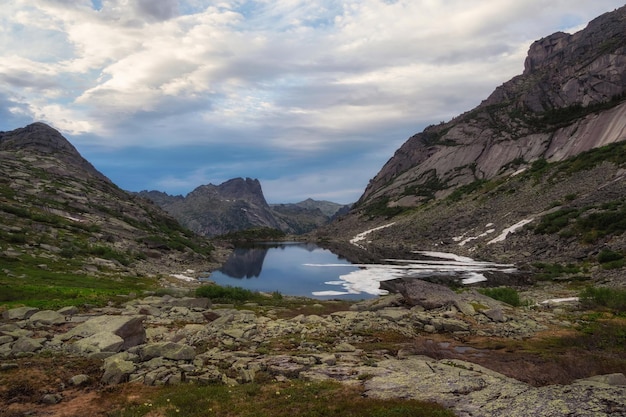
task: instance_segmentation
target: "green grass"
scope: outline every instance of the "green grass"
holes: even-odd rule
[[[517,291],[515,289],[508,287],[498,287],[496,288],[488,288],[480,289],[479,292],[487,296],[499,301],[506,303],[515,307],[521,306],[522,302]]]
[[[75,271],[79,269],[78,265],[69,260],[65,264],[52,262],[48,259],[33,258],[28,256],[22,256],[18,259],[11,259],[0,257],[0,308],[10,308],[23,305],[46,309],[55,309],[70,305],[80,306],[85,304],[89,304],[101,306],[121,295],[156,288],[157,282],[153,279],[121,276],[113,278],[103,277],[95,277],[77,272],[59,272],[63,271]],[[41,267],[42,264],[47,264],[46,268]]]
[[[310,417],[331,416],[354,417],[402,417],[406,416],[423,417],[454,417],[453,413],[439,405],[413,400],[394,399],[382,400],[363,398],[359,389],[345,386],[335,382],[312,383],[301,381],[294,381],[285,383],[250,384],[231,387],[219,385],[199,386],[187,385],[161,388],[149,398],[144,398],[137,404],[125,404],[121,410],[110,413],[109,417],[172,416],[199,417],[211,416],[222,417]]]

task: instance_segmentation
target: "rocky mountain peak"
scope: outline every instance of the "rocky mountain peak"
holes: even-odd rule
[[[361,204],[373,201],[390,206],[415,206],[434,198],[446,197],[459,187],[500,176],[505,176],[529,167],[538,159],[556,162],[600,146],[626,139],[626,102],[626,6],[596,18],[583,30],[571,35],[559,32],[536,41],[530,46],[524,72],[496,88],[492,94],[477,107],[445,123],[428,127],[405,142],[369,184],[360,200]]]
[[[258,179],[246,178],[234,178],[223,183],[218,186],[220,192],[223,197],[237,199],[244,199],[253,201],[258,204],[267,205],[266,201],[263,194],[261,184]]]
[[[88,172],[90,175],[109,182],[111,181],[103,175],[97,170],[86,160],[81,155],[77,150],[60,132],[46,124],[41,122],[36,122],[25,127],[16,129],[8,132],[0,132],[0,152],[10,152],[13,154],[27,155],[25,154],[50,156],[60,161],[62,161],[69,167],[74,167],[76,170]]]

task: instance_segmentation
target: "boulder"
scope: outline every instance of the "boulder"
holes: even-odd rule
[[[39,339],[41,338],[36,339],[27,337],[22,337],[13,343],[11,350],[12,355],[18,355],[22,353],[32,353],[37,351],[42,348],[42,344],[45,339]]]
[[[33,307],[20,307],[12,309],[3,312],[3,318],[10,320],[22,320],[27,319],[40,310]]]
[[[449,288],[445,286],[417,279],[397,279],[381,283],[381,288],[394,292],[399,292],[404,298],[405,302],[412,306],[422,306],[425,310],[429,310],[451,306],[456,306],[459,298],[457,294]]]
[[[196,355],[195,349],[191,346],[187,345],[170,342],[163,342],[159,343],[154,343],[139,347],[137,351],[143,362],[151,359],[160,357],[172,360],[193,360]]]
[[[29,322],[36,325],[57,325],[64,324],[66,321],[65,316],[55,311],[47,310],[41,310],[43,311],[38,311],[28,318]]]
[[[68,381],[71,386],[81,386],[85,385],[90,381],[90,377],[88,375],[84,374],[80,374],[72,377]]]
[[[103,352],[119,352],[124,344],[124,339],[117,335],[109,332],[101,332],[79,340],[72,344],[72,349],[81,354],[87,354]]]
[[[133,362],[129,360],[127,355],[119,354],[106,358],[103,365],[104,373],[101,380],[104,384],[118,384],[127,381],[130,374],[136,370],[136,366]]]
[[[111,333],[118,336],[123,339],[123,343],[118,350],[125,350],[131,347],[145,343],[146,337],[146,333],[143,324],[145,317],[141,315],[125,316],[103,315],[94,317],[79,325],[62,336],[62,340],[68,340],[74,337],[86,338],[99,333]]]

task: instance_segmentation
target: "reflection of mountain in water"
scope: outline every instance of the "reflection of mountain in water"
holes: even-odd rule
[[[247,278],[258,277],[261,273],[265,257],[270,246],[265,246],[263,247],[239,248],[235,248],[225,263],[219,270],[223,273],[234,278]]]

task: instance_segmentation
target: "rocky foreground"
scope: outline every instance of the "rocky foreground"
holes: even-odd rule
[[[102,359],[101,385],[112,385],[132,381],[150,385],[193,383],[243,384],[269,377],[275,380],[303,379],[313,381],[332,379],[351,384],[362,384],[366,396],[382,398],[409,398],[437,402],[453,409],[458,416],[626,416],[626,378],[622,373],[596,376],[566,385],[532,386],[476,364],[474,359],[488,353],[441,340],[458,341],[468,337],[490,337],[523,339],[551,329],[571,327],[553,310],[516,309],[472,291],[459,294],[437,285],[417,281],[415,290],[353,305],[348,310],[322,314],[310,314],[310,308],[323,311],[324,305],[314,305],[295,317],[284,316],[280,308],[248,304],[243,311],[227,305],[212,305],[210,299],[152,295],[130,299],[118,307],[94,308],[84,312],[72,307],[50,312],[24,306],[5,311],[0,326],[0,369],[5,372],[20,366],[20,358],[47,352]],[[409,344],[395,351],[372,342],[372,335],[390,334],[405,335],[407,340],[422,340],[422,351]],[[78,374],[47,395],[41,401],[52,404],[64,401],[64,389],[86,383],[89,376]],[[450,351],[457,354],[437,360],[423,354],[424,345],[434,352]]]

